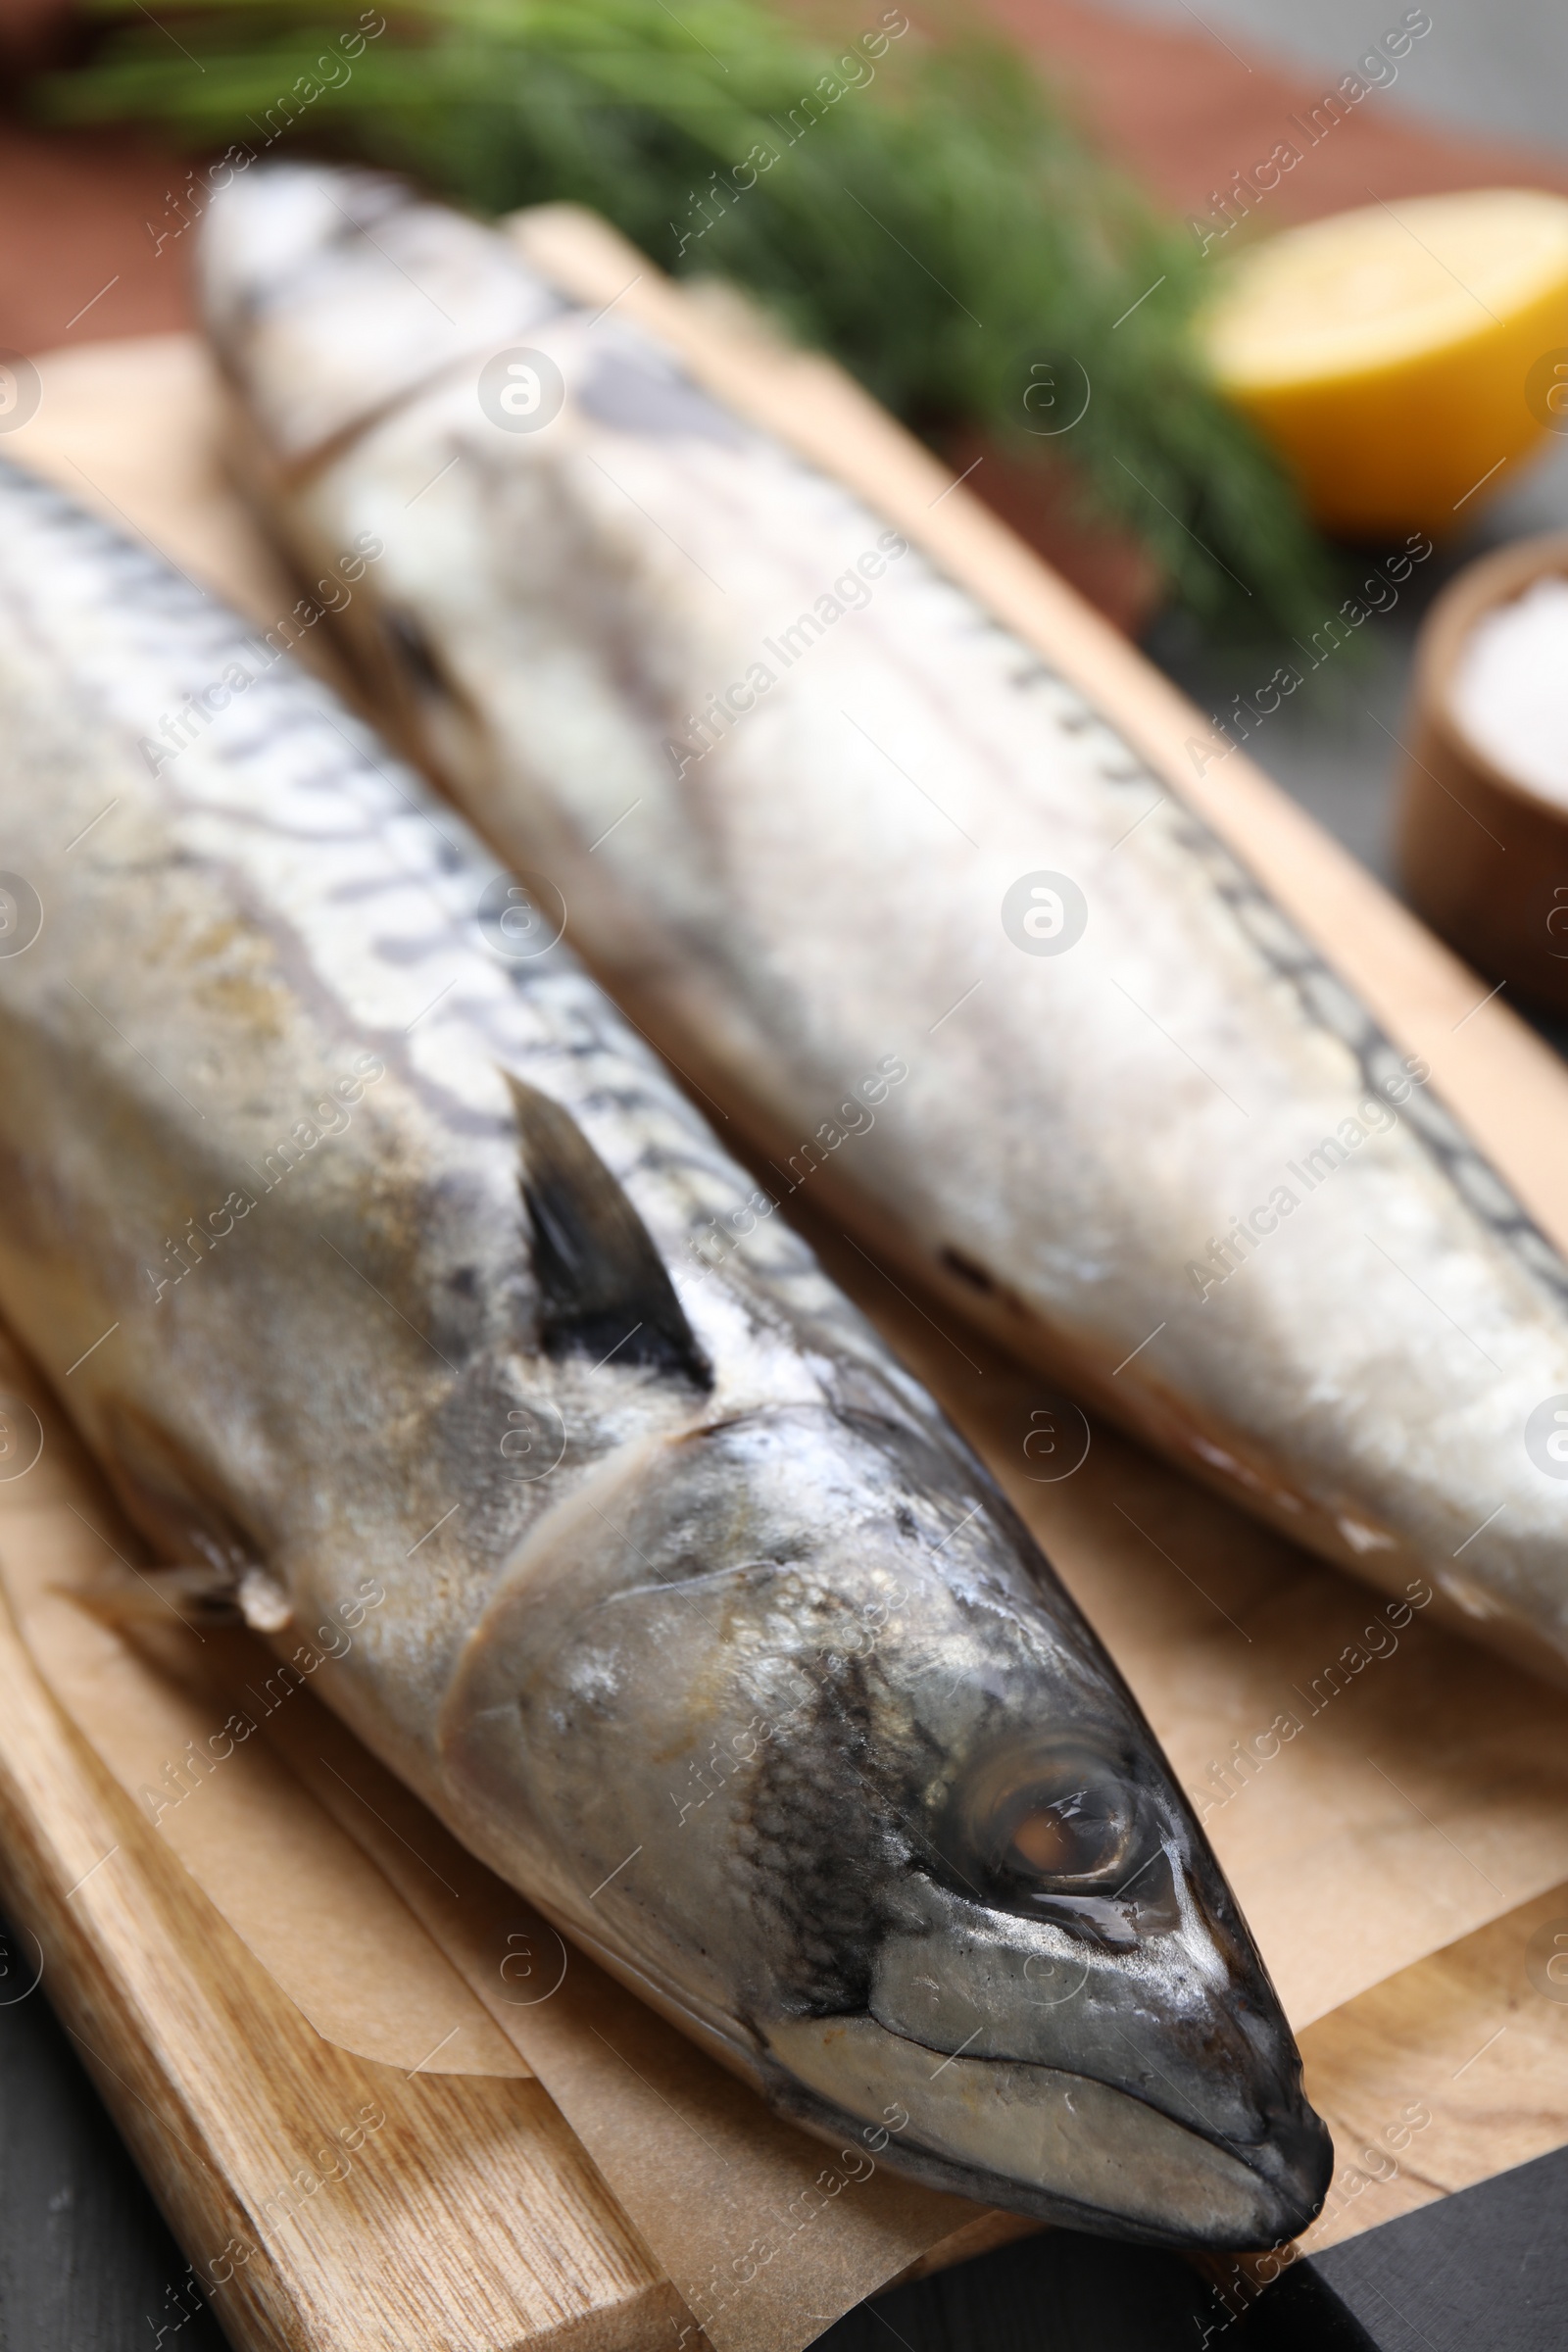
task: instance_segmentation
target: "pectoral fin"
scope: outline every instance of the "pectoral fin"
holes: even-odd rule
[[[683,1311],[663,1262],[633,1205],[565,1109],[546,1095],[505,1072],[515,1108],[521,1151],[521,1190],[531,1231],[533,1267],[539,1290],[540,1340],[553,1359],[575,1354],[672,1373],[707,1391],[713,1374]]]

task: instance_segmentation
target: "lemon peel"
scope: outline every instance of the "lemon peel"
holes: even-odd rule
[[[1568,430],[1568,200],[1544,191],[1498,189],[1381,203],[1284,231],[1237,255],[1199,329],[1218,385],[1283,458],[1316,521],[1348,537],[1420,526],[1435,534],[1455,529],[1554,431]],[[1565,363],[1560,380],[1550,375],[1553,353]]]

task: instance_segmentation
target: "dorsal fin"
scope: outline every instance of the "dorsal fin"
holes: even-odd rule
[[[545,1352],[553,1358],[577,1354],[674,1373],[707,1391],[712,1387],[712,1371],[684,1314],[664,1264],[631,1202],[564,1106],[506,1071],[516,1116],[521,1152],[521,1190],[531,1231],[533,1267],[540,1294],[540,1337]]]

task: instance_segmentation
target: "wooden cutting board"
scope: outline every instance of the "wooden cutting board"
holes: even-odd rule
[[[127,1800],[54,1704],[14,1626],[0,1612],[0,1820],[9,1900],[38,1948],[48,1993],[71,2029],[235,2342],[245,2345],[512,2347],[555,2341],[634,2348],[693,2341],[689,2312],[540,2084],[526,2076],[443,2078],[356,2056],[315,2031]],[[1327,2213],[1306,2243],[1323,2243],[1568,2140],[1568,2011],[1541,1989],[1538,1947],[1568,1920],[1568,1889],[1551,1887],[1417,1958],[1320,2018],[1302,2034],[1309,2091],[1334,2128],[1341,2160]],[[969,568],[1032,634],[1048,636],[1163,761],[1186,768],[1194,715],[1061,590],[832,369],[753,346],[743,326],[689,305],[672,312],[655,278],[629,291],[624,256],[559,215],[539,226],[557,264],[670,331],[682,319],[689,358],[755,413],[767,407],[962,571]],[[1429,1056],[1547,1223],[1567,1230],[1568,1080],[1546,1054],[1491,1006],[1469,1015],[1482,989],[1237,757],[1211,787],[1214,820],[1287,895],[1310,894],[1309,926],[1363,985],[1393,1029]],[[122,514],[201,577],[231,577],[238,523],[206,445],[172,466],[171,403],[191,396],[201,358],[183,339],[164,346],[109,346],[45,365],[46,398],[30,455],[102,509]],[[966,1338],[967,1386],[918,1305],[822,1233],[828,1263],[1002,1468],[1030,1417],[1021,1374],[980,1337]],[[1121,1500],[1146,1528],[1220,1507],[1125,1445],[1113,1456]],[[294,594],[252,540],[243,555],[262,611],[286,612]],[[998,2226],[981,2215],[932,2246],[926,2264],[974,2251]],[[776,2316],[773,2342],[805,2342],[835,2310]],[[1372,1932],[1353,1907],[1311,1932],[1348,1945]],[[902,2267],[897,2257],[858,2286],[864,2293]],[[1129,1640],[1141,1604],[1129,1585]]]
[[[439,2076],[360,2059],[316,2032],[65,1721],[21,1641],[9,1610],[0,1606],[0,1838],[7,1907],[17,1933],[8,1972],[19,1987],[37,1976],[184,2247],[191,2269],[167,2319],[206,2299],[234,2344],[305,2352],[382,2352],[416,2344],[455,2352],[507,2352],[543,2343],[596,2352],[676,2343],[686,2311],[609,2196],[583,2149],[536,2080]],[[102,1498],[60,1443],[33,1471],[101,1511]]]

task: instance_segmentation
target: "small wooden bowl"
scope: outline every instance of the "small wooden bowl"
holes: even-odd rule
[[[1507,982],[1511,994],[1559,1012],[1568,1012],[1568,811],[1499,766],[1469,739],[1452,710],[1450,689],[1464,640],[1487,612],[1516,599],[1540,577],[1568,573],[1568,531],[1515,543],[1466,567],[1444,591],[1424,622],[1417,645],[1405,767],[1397,817],[1396,858],[1409,901],[1435,929],[1490,977]]]

